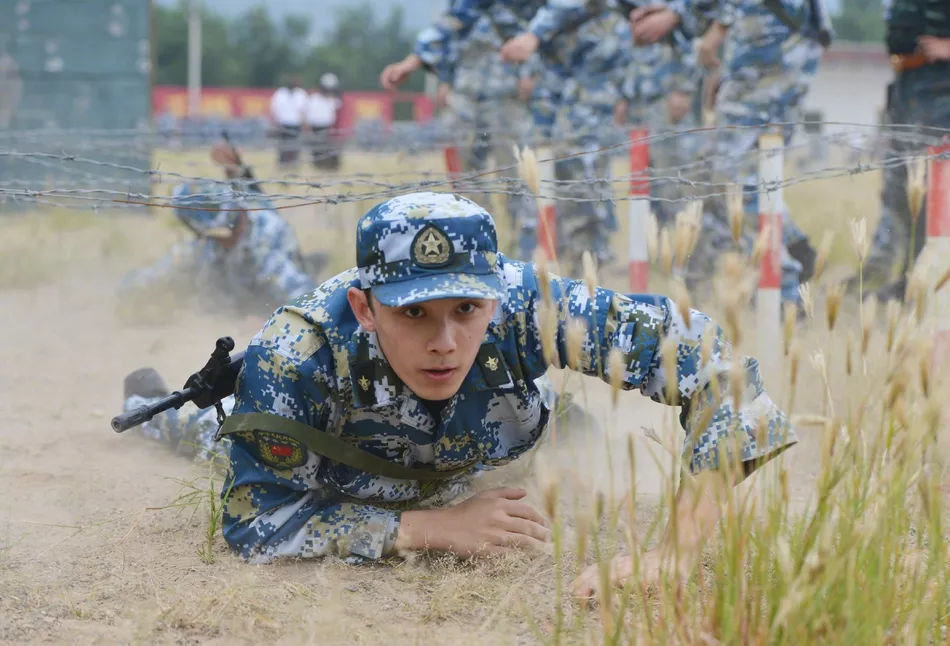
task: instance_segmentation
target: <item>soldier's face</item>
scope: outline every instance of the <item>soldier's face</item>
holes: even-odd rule
[[[349,295],[351,306],[362,327],[369,331],[375,331],[385,357],[401,380],[420,398],[432,400],[448,399],[456,393],[474,362],[497,304],[496,300],[474,299],[438,299],[401,307],[387,307],[372,297],[373,307],[369,307],[364,293],[354,288]]]

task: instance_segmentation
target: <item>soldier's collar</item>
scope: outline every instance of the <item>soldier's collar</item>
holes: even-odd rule
[[[347,346],[354,408],[384,406],[413,393],[399,378],[386,359],[379,345],[376,334],[358,327]],[[474,392],[514,386],[514,376],[500,349],[500,344],[490,330],[479,350],[472,366],[459,388],[459,392]]]

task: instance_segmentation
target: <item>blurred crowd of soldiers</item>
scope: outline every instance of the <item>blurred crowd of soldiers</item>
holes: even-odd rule
[[[652,209],[661,225],[669,224],[694,189],[680,177],[742,187],[745,224],[739,245],[747,249],[753,244],[758,208],[757,151],[759,136],[767,131],[780,132],[787,146],[801,117],[802,101],[817,71],[823,48],[830,44],[833,29],[822,0],[659,0],[646,3],[615,0],[451,0],[445,14],[419,34],[412,54],[382,70],[381,84],[390,89],[421,67],[439,76],[441,102],[450,108],[454,136],[462,140],[464,170],[478,169],[513,166],[513,144],[548,143],[554,156],[554,186],[542,183],[541,191],[557,197],[558,255],[565,272],[578,273],[582,251],[589,248],[602,263],[611,260],[610,235],[616,228],[609,160],[620,122],[660,134],[650,140]],[[947,72],[948,3],[944,0],[894,0],[888,4],[888,47],[898,75],[889,93],[887,122],[948,127],[950,76]],[[904,165],[888,166],[883,197],[884,211],[868,265],[885,283],[909,237]],[[694,286],[709,276],[718,255],[735,247],[726,197],[705,200],[700,239],[684,278]],[[799,285],[814,272],[815,250],[786,210],[782,215],[782,300],[799,302]],[[509,172],[509,212],[521,233],[517,236],[519,257],[530,258],[536,239],[537,208]],[[892,138],[893,150],[899,156],[920,142],[907,135]],[[694,132],[700,126],[717,126],[713,132]]]
[[[542,182],[539,194],[557,199],[557,256],[566,275],[580,275],[582,253],[589,249],[601,264],[611,261],[610,237],[616,226],[609,160],[620,125],[648,128],[651,133],[651,203],[660,226],[669,226],[697,187],[742,186],[744,224],[738,245],[748,250],[754,241],[758,207],[756,163],[759,134],[778,128],[787,145],[832,29],[820,0],[669,0],[642,5],[618,0],[451,0],[441,19],[419,33],[412,54],[382,70],[381,85],[392,90],[422,67],[435,74],[441,84],[437,95],[462,151],[463,170],[499,169],[513,230],[513,255],[529,261],[536,251],[538,206],[516,169],[515,146],[539,146],[539,158],[555,156],[554,183]],[[147,286],[173,275],[203,271],[236,282],[223,291],[264,293],[267,303],[279,304],[313,287],[289,226],[262,196],[240,199],[222,226],[218,212],[201,205],[233,203],[218,187],[187,185],[175,190],[179,218],[196,233],[196,240],[154,266],[126,277],[122,289]],[[921,134],[938,142],[950,125],[950,4],[945,0],[892,0],[888,4],[887,44],[896,73],[888,92],[886,123],[913,124],[914,128],[889,129],[889,155],[903,156],[921,149]],[[902,276],[922,246],[925,226],[907,206],[907,166],[899,163],[885,165],[881,217],[864,271],[865,281],[883,296],[903,296]],[[296,163],[301,131],[314,133],[313,164],[331,168],[336,162],[327,139],[338,104],[339,80],[326,74],[310,99],[294,80],[275,94],[272,109],[283,142],[278,152],[281,165]],[[721,252],[737,248],[733,228],[737,207],[723,196],[704,200],[700,236],[683,278],[694,288],[708,279]],[[799,302],[799,285],[811,276],[816,255],[808,239],[785,211],[783,217],[782,296],[786,302]],[[212,152],[245,197],[256,186],[232,147],[219,146]],[[473,195],[491,209],[487,196]],[[697,132],[699,125],[718,128]]]

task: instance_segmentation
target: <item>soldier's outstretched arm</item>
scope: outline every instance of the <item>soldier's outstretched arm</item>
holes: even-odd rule
[[[720,457],[748,469],[797,442],[785,416],[765,392],[756,359],[734,356],[720,326],[699,310],[681,311],[668,297],[628,295],[597,287],[591,292],[585,282],[553,277],[549,278],[549,301],[555,309],[554,325],[550,360],[560,367],[569,367],[617,384],[624,390],[637,389],[657,402],[681,406],[680,422],[686,434],[683,452],[684,465],[693,473],[721,468]],[[546,321],[552,320],[543,313],[545,298],[535,275],[526,270],[524,282],[530,301],[526,335],[526,353],[532,374],[540,374],[545,367],[542,342]],[[581,348],[572,366],[569,343]],[[611,365],[610,354],[614,349],[621,360]],[[729,377],[739,372],[739,380]],[[616,368],[621,374],[610,374]]]

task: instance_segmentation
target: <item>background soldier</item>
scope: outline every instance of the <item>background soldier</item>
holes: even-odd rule
[[[614,107],[619,98],[615,76],[624,70],[629,43],[619,43],[615,35],[616,22],[621,17],[604,8],[605,3],[582,0],[455,0],[441,20],[419,33],[413,54],[383,69],[380,79],[385,88],[394,89],[414,71],[424,66],[435,71],[456,61],[460,44],[481,17],[488,16],[505,42],[501,48],[502,59],[512,62],[527,62],[537,51],[544,67],[542,86],[554,111],[552,131],[554,154],[559,157],[572,155],[555,163],[555,175],[558,181],[558,256],[569,270],[579,273],[581,253],[590,249],[602,263],[611,259],[608,236],[615,227],[608,156],[600,152],[611,129]],[[504,16],[492,11],[496,6],[508,9]]]
[[[272,308],[314,288],[315,283],[304,271],[296,237],[291,226],[274,211],[270,201],[261,193],[248,168],[241,166],[236,152],[230,145],[218,144],[212,149],[212,158],[224,167],[227,175],[239,188],[254,195],[239,198],[230,184],[210,182],[183,183],[175,188],[173,198],[177,216],[196,235],[195,239],[177,245],[164,257],[152,266],[132,272],[123,279],[119,288],[121,294],[142,293],[160,286],[196,288],[210,297],[220,296],[225,303],[245,309],[262,303]]]
[[[950,128],[950,4],[945,0],[893,0],[887,12],[887,45],[895,72],[894,80],[888,87],[885,121],[887,125],[908,124],[916,126],[915,130],[889,129],[888,156],[897,157],[922,153],[925,145],[940,142],[947,134],[943,129]],[[903,298],[906,272],[923,247],[926,227],[924,206],[919,214],[911,214],[907,198],[907,165],[888,165],[883,171],[882,206],[881,217],[875,232],[871,249],[864,268],[864,279],[871,288],[884,284],[878,295],[885,298]],[[902,275],[891,283],[895,262],[905,257]]]

